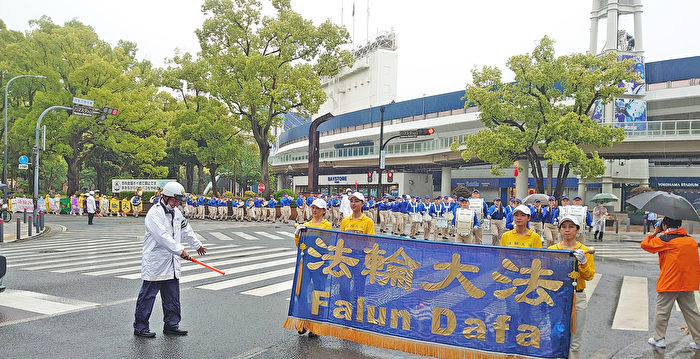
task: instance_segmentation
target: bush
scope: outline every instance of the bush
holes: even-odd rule
[[[252,191],[245,191],[243,200],[248,200],[250,198],[257,196],[257,193],[256,193]]]
[[[289,195],[291,197],[289,198],[295,199],[297,194],[290,189],[282,189],[278,191],[273,193],[273,197],[278,201],[282,198],[285,193]]]
[[[222,195],[228,198],[229,198],[229,199],[234,197],[234,194],[230,191],[225,191]]]
[[[458,197],[463,197],[467,198],[471,197],[472,190],[464,186],[459,185],[461,186],[458,186],[452,190],[452,194],[457,196]]]

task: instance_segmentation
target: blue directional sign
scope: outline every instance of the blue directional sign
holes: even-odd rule
[[[19,157],[19,163],[22,164],[28,164],[29,162],[29,160],[27,156],[25,155],[23,155]]]

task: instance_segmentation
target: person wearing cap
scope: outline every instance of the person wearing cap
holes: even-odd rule
[[[452,224],[455,229],[455,243],[470,243],[481,244],[481,242],[476,240],[474,233],[479,227],[479,220],[476,211],[470,208],[470,199],[468,198],[459,197],[458,201],[461,206],[453,208],[453,217]]]
[[[184,239],[200,255],[204,255],[207,250],[197,238],[187,219],[184,218],[177,205],[185,199],[185,191],[183,185],[173,181],[165,184],[159,201],[150,208],[146,215],[145,222],[145,231],[142,249],[141,277],[143,282],[136,302],[135,319],[133,325],[135,336],[152,338],[157,335],[149,329],[149,320],[157,294],[160,293],[162,303],[164,319],[163,333],[167,335],[182,336],[189,333],[179,328],[179,323],[181,319],[179,279],[181,270],[181,259],[189,260],[190,256],[181,243]]]
[[[365,201],[364,195],[359,192],[354,192],[350,197],[350,203],[352,210],[352,214],[349,216],[344,218],[341,223],[340,231],[345,231],[355,233],[369,234],[374,235],[375,233],[374,222],[362,213],[362,207]]]
[[[311,209],[311,205],[315,199],[314,193],[313,192],[306,198],[305,203],[304,211],[305,213],[305,220],[310,220],[312,216]]]
[[[86,210],[88,217],[88,225],[92,225],[93,224],[93,220],[96,210],[96,204],[94,196],[93,198],[94,192],[95,191],[89,191],[88,195],[85,199],[86,206]]]
[[[390,219],[391,205],[388,201],[388,196],[384,195],[381,202],[379,202],[377,206],[378,208],[378,212],[380,219],[380,232],[385,233],[387,232]]]
[[[508,206],[505,207],[506,211],[506,215],[511,214],[514,209],[517,206],[515,200],[517,199],[514,197],[510,197]]]
[[[580,242],[576,240],[576,235],[581,227],[577,217],[568,215],[563,217],[559,223],[559,230],[562,240],[555,244],[547,247],[548,249],[567,250],[573,251],[573,255],[578,261],[577,267],[579,278],[575,279],[576,283],[575,294],[575,331],[570,338],[569,358],[577,359],[581,348],[582,336],[586,320],[587,296],[585,292],[586,282],[593,279],[595,272],[595,268],[593,255],[588,253],[588,248]]]
[[[488,211],[488,206],[484,200],[480,198],[480,193],[478,189],[474,189],[471,196],[470,204],[475,211],[480,221],[482,222]],[[474,233],[475,239],[478,243],[482,243],[483,237],[483,230],[480,226],[476,226]],[[481,202],[480,206],[477,202]],[[471,203],[471,202],[475,202],[476,203]],[[478,200],[476,202],[474,200]]]
[[[341,217],[340,210],[340,205],[341,201],[339,197],[340,197],[337,193],[332,197],[331,202],[331,213],[332,225],[337,228],[340,224]]]
[[[583,224],[584,220],[586,228],[592,228],[592,219],[587,206],[583,206],[583,199],[579,196],[575,196],[572,202],[572,206],[575,207],[580,208],[581,213],[586,213],[579,217],[579,221]],[[581,230],[578,234],[578,239],[581,243],[585,243],[586,235],[585,231]]]
[[[494,200],[494,204],[488,209],[487,214],[487,218],[490,219],[491,227],[492,245],[496,246],[500,244],[500,240],[501,236],[505,231],[505,219],[507,215],[506,207],[502,206],[501,198],[497,196]]]
[[[296,209],[296,213],[297,215],[296,220],[297,224],[299,224],[303,223],[303,214],[304,198],[302,194],[300,193],[295,201]]]
[[[444,196],[444,203],[446,207],[446,213],[445,215],[448,221],[448,228],[446,232],[448,237],[454,236],[455,232],[454,221],[454,210],[460,207],[459,200],[457,196],[453,195],[454,196]]]
[[[376,224],[378,214],[377,211],[377,202],[375,196],[371,195],[369,197],[369,216]]]
[[[421,204],[416,201],[417,197],[416,196],[412,196],[410,201],[407,206],[408,212],[409,217],[411,222],[410,231],[410,236],[412,239],[416,239],[416,235],[418,231],[418,228],[422,221],[422,216],[420,210],[420,206]]]
[[[531,212],[531,217],[530,221],[532,229],[538,234],[542,237],[543,235],[543,231],[544,209],[540,199],[535,199],[533,204],[530,208]]]
[[[294,233],[295,237],[295,243],[298,248],[299,246],[299,240],[302,229],[309,228],[332,229],[332,225],[329,221],[324,218],[324,216],[327,210],[327,204],[325,200],[319,198],[314,200],[311,205],[312,217],[310,220],[303,224],[299,224],[296,228]]]
[[[695,239],[687,234],[686,229],[681,228],[683,221],[666,216],[652,234],[648,235],[640,244],[641,248],[650,253],[658,253],[660,271],[656,286],[657,296],[655,308],[654,335],[647,340],[649,344],[662,348],[666,347],[665,335],[674,302],[678,304],[693,340],[689,345],[693,350],[700,350],[700,313],[694,297],[699,288],[700,278],[700,259],[698,253],[698,245]]]
[[[593,215],[592,217],[594,225],[593,224],[594,230],[594,241],[602,241],[605,228],[605,220],[608,213],[607,209],[604,207],[602,202],[599,202],[593,210]]]
[[[399,234],[399,226],[400,214],[399,214],[401,206],[403,200],[401,196],[397,196],[391,205],[391,213],[390,213],[392,225],[391,232],[394,236]]]
[[[544,224],[543,229],[544,237],[547,247],[553,246],[558,237],[558,228],[557,228],[559,213],[558,211],[556,198],[553,196],[549,196],[548,201],[548,206],[544,210],[543,220]]]
[[[437,228],[436,223],[436,219],[444,216],[447,210],[443,203],[441,201],[441,196],[436,196],[434,202],[429,208],[429,214],[432,218],[431,222],[431,229],[433,233],[433,240],[437,242],[439,237],[447,238],[443,236],[445,236],[446,228]]]
[[[503,246],[517,247],[536,248],[542,248],[541,237],[536,232],[529,228],[528,224],[531,214],[530,209],[524,205],[518,205],[513,211],[512,215],[514,227],[513,229],[504,233],[501,238],[500,245]]]
[[[340,208],[341,216],[341,220],[352,215],[353,211],[350,204],[350,197],[352,194],[352,190],[349,188],[347,188],[341,199]]]
[[[428,240],[430,232],[430,222],[431,222],[429,213],[429,209],[431,204],[429,195],[425,195],[424,199],[420,202],[418,206],[418,210],[421,215],[423,219],[421,223],[421,227],[423,232],[424,240]]]
[[[410,202],[412,197],[408,195],[404,195],[402,205],[400,209],[401,224],[400,231],[400,236],[406,236],[406,230],[411,222],[409,211]]]
[[[85,195],[87,194],[81,193],[80,194],[78,198],[78,207],[79,205],[78,211],[79,209],[78,215],[81,216],[84,214],[85,210]]]

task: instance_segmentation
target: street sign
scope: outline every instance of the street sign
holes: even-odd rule
[[[387,151],[383,150],[380,153],[380,169],[385,169],[385,162],[386,152]]]
[[[94,101],[80,98],[74,97],[73,100],[73,104],[87,106],[87,107],[91,107],[94,106]]]
[[[418,131],[416,130],[406,130],[404,131],[400,131],[400,137],[405,138],[414,138],[418,136]]]
[[[20,163],[18,166],[19,169],[25,169],[25,170],[29,168],[28,164],[24,164]]]
[[[27,156],[25,155],[23,155],[19,157],[19,163],[22,164],[28,164],[29,162],[29,160]]]
[[[264,192],[265,190],[265,185],[261,183],[261,184],[258,185],[258,192]]]
[[[73,106],[72,110],[72,114],[77,116],[86,117],[92,117],[95,109],[91,107],[84,106],[78,105],[77,104]]]

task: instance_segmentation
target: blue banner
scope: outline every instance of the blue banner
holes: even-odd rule
[[[575,260],[568,251],[532,249],[413,240],[357,234],[308,228],[302,233],[286,328],[305,328],[321,335],[330,335],[366,344],[424,355],[452,356],[465,352],[478,352],[489,355],[515,354],[546,358],[567,357],[569,351],[571,314],[574,290],[573,283]]]

